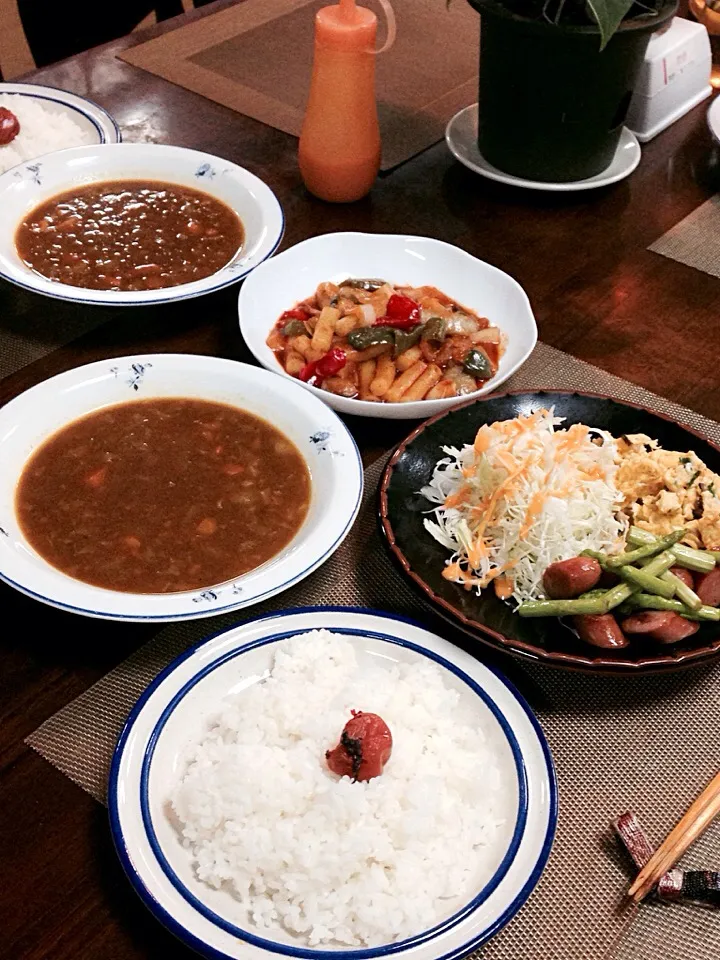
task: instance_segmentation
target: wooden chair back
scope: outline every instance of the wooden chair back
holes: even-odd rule
[[[0,0],[0,74],[5,81],[9,81],[36,68],[36,64],[29,46],[18,8],[17,0]],[[135,29],[141,29],[158,21],[153,10]],[[185,12],[193,9],[193,0],[181,0],[182,8]]]
[[[26,38],[25,33],[18,9],[17,0],[0,0],[0,71],[4,80],[8,81],[35,68],[35,63]]]

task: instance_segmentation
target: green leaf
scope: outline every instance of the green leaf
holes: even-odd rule
[[[601,39],[600,49],[603,50],[632,6],[635,0],[587,0],[587,4],[600,29]]]

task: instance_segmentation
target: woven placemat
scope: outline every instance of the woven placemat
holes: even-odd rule
[[[657,843],[720,766],[720,668],[704,668],[667,676],[614,679],[574,675],[504,660],[505,666],[535,708],[551,746],[558,773],[560,800],[558,834],[546,871],[524,909],[479,954],[486,960],[643,960],[716,960],[720,953],[720,919],[716,912],[688,906],[648,904],[631,920],[617,911],[629,877],[629,867],[607,828],[611,818],[634,808]],[[360,517],[344,544],[324,566],[299,585],[263,605],[236,614],[168,626],[158,636],[35,731],[26,742],[96,798],[104,802],[111,752],[129,709],[159,670],[190,644],[223,627],[271,609],[328,604],[368,606],[411,615],[487,657],[486,648],[460,638],[439,622],[392,568],[375,526],[375,491],[385,458],[366,470],[366,492]],[[720,442],[720,425],[543,344],[508,385],[508,389],[552,388],[601,392],[656,408]],[[715,825],[687,856],[687,866],[720,866],[720,826]]]
[[[109,312],[98,308],[89,307],[79,310],[73,304],[69,310],[67,305],[46,299],[46,309],[42,314],[29,310],[5,308],[5,302],[18,296],[17,291],[4,281],[0,281],[0,380],[16,372],[16,371],[80,337],[104,323],[110,318]]]
[[[720,193],[709,199],[668,231],[650,246],[650,250],[717,277],[720,277]]]

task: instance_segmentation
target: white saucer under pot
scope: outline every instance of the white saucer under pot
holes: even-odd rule
[[[493,166],[482,155],[477,144],[478,118],[478,103],[461,110],[451,119],[446,128],[446,142],[453,156],[466,167],[484,177],[507,185],[548,192],[574,192],[595,189],[613,184],[629,176],[638,166],[641,156],[641,149],[637,137],[627,128],[623,127],[615,154],[611,163],[604,171],[586,179],[566,182],[550,182],[529,180],[506,173]]]

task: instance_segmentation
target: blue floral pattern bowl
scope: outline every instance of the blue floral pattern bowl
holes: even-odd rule
[[[236,283],[275,252],[283,236],[284,216],[279,201],[264,182],[244,168],[208,154],[176,146],[136,143],[106,143],[55,151],[27,164],[18,165],[0,176],[0,208],[3,212],[0,228],[0,276],[26,289],[48,296],[78,303],[133,306],[172,302],[206,294]],[[71,286],[42,277],[27,266],[18,255],[14,237],[22,218],[40,204],[74,187],[97,182],[128,179],[157,180],[202,190],[228,205],[242,220],[246,240],[233,260],[215,273],[203,279],[163,289],[142,291],[97,290]]]
[[[351,528],[359,509],[363,486],[362,463],[353,438],[335,413],[299,385],[251,366],[224,359],[186,355],[153,355],[123,357],[89,364],[51,378],[20,395],[0,410],[0,573],[0,578],[28,595],[62,609],[102,619],[171,621],[205,617],[246,607],[272,596],[303,580],[333,554]],[[24,537],[15,513],[15,489],[27,460],[44,440],[77,418],[106,406],[136,399],[170,396],[191,397],[234,405],[266,419],[290,439],[304,457],[311,475],[312,491],[308,517],[290,544],[265,564],[231,581],[202,590],[163,594],[133,594],[99,588],[67,576],[38,555]]]

